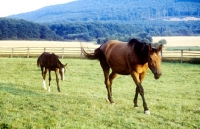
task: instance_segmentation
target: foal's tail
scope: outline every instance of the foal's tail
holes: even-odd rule
[[[96,49],[95,49],[93,53],[90,53],[86,52],[82,45],[81,46],[81,50],[84,55],[87,59],[94,60],[98,60],[105,59],[105,56],[103,52],[100,48],[100,47]]]

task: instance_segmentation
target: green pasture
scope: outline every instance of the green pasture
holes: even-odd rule
[[[138,110],[133,108],[133,99],[135,91],[135,85],[130,76],[123,76],[119,75],[114,81],[113,86],[113,97],[116,105],[111,105],[104,100],[107,96],[107,92],[104,84],[104,80],[102,71],[98,61],[93,61],[82,59],[60,59],[64,63],[68,62],[67,71],[65,75],[66,80],[64,82],[60,81],[61,93],[58,93],[55,80],[55,74],[52,73],[52,84],[50,93],[44,90],[43,91],[42,80],[40,69],[36,65],[36,58],[0,58],[1,61],[0,66],[0,128],[25,129],[40,129],[44,128],[49,129],[102,129],[115,129],[119,128],[132,129],[145,129],[149,128],[156,129],[172,128],[189,129],[200,129],[200,65],[189,64],[185,63],[171,63],[163,62],[162,67],[162,76],[159,80],[155,80],[149,69],[143,83],[147,103],[151,113],[149,116],[143,113],[142,101],[140,96],[138,102],[139,106]]]

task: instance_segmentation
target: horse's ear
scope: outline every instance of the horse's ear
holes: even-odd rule
[[[151,44],[149,44],[149,45],[149,49],[151,52],[152,48]]]
[[[67,63],[63,66],[66,67],[68,63]]]
[[[161,43],[157,49],[157,53],[158,52],[162,50],[162,46],[163,46]]]

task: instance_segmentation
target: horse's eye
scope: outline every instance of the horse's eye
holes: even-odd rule
[[[150,56],[149,60],[152,61],[152,58]]]

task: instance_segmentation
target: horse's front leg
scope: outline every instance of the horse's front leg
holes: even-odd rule
[[[135,96],[133,102],[134,100],[134,107],[138,107],[137,102],[138,94],[139,92],[141,96],[143,101],[144,113],[146,114],[150,114],[150,112],[147,106],[147,104],[145,100],[144,94],[144,90],[141,84],[142,81],[145,75],[145,73],[141,74],[135,72],[134,71],[131,75],[136,85],[136,89]]]
[[[137,100],[139,91],[139,87],[137,86],[136,85],[135,96],[133,101],[134,103],[134,107],[137,108],[138,108]]]
[[[50,88],[51,76],[51,70],[49,70],[49,83],[48,92],[50,92]]]
[[[46,76],[47,70],[45,67],[41,67],[42,74],[43,80],[43,87],[46,91],[47,89],[45,80]]]
[[[147,106],[147,104],[145,100],[144,94],[144,90],[141,84],[140,84],[136,87],[140,87],[138,88],[139,90],[139,92],[141,96],[143,101],[144,113],[146,114],[150,114],[150,112]]]
[[[56,69],[55,74],[56,72],[56,76],[57,88],[58,92],[60,92],[59,81],[58,74],[59,76],[59,69]]]

